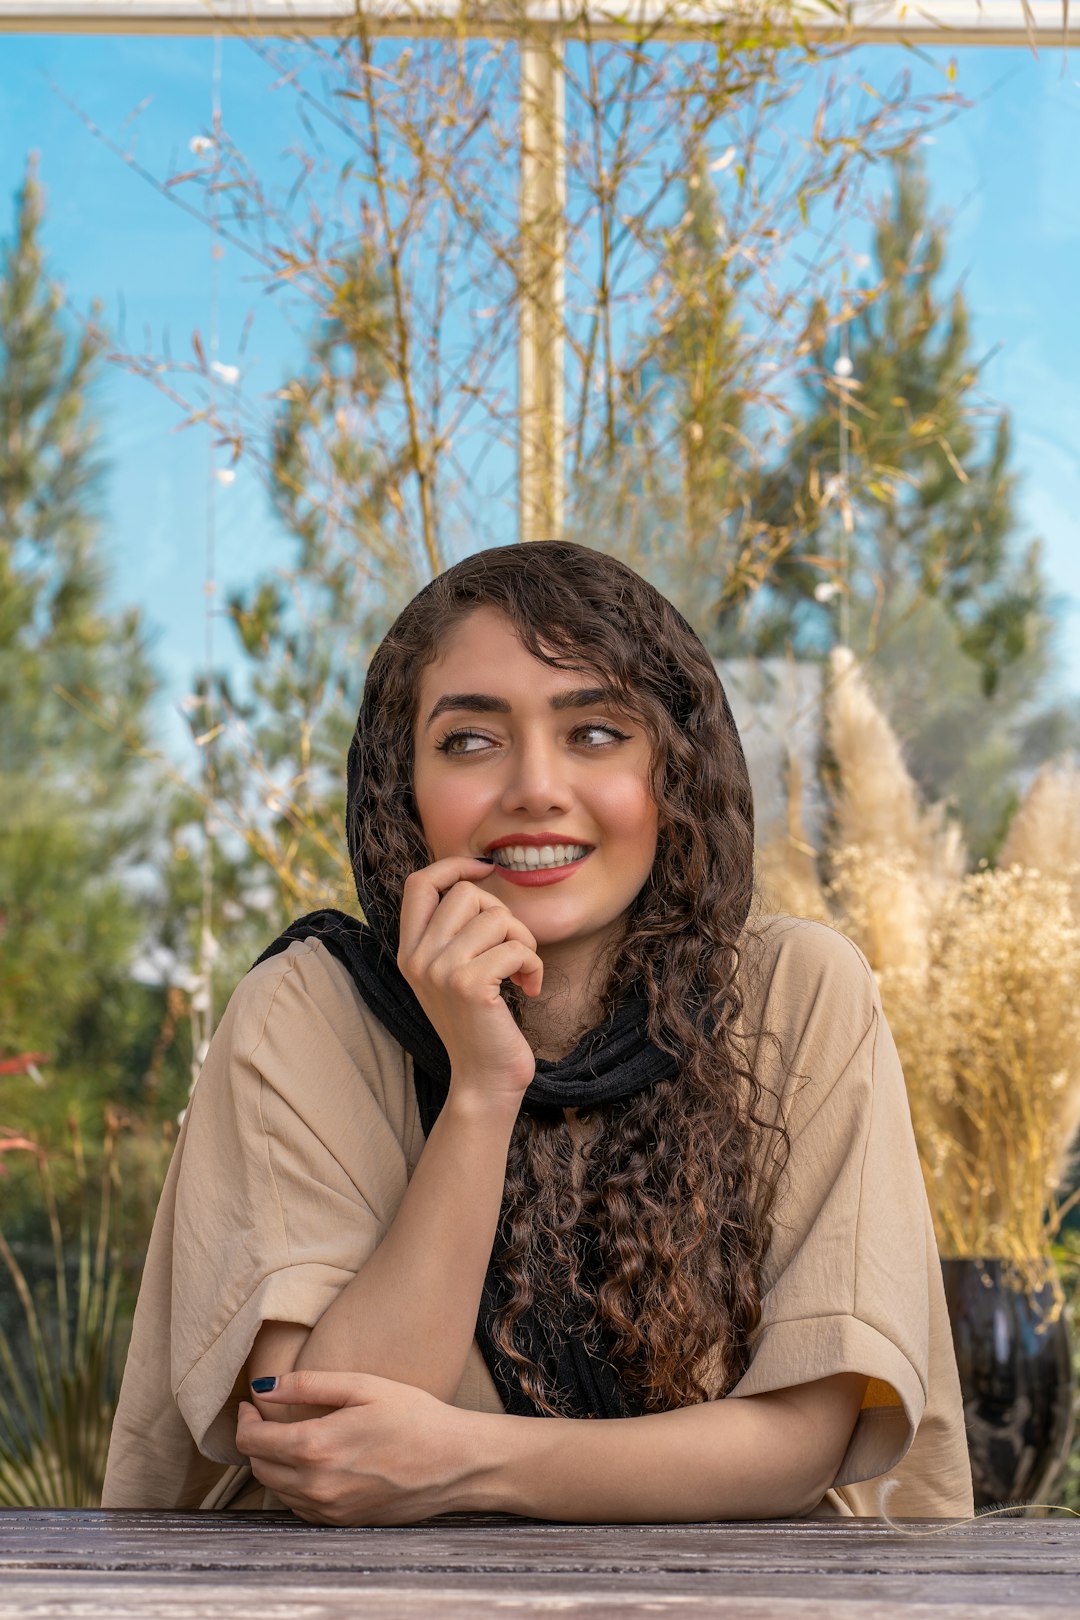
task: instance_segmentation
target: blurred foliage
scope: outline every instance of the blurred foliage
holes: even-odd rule
[[[48,1153],[28,1139],[0,1135],[0,1168],[6,1172],[9,1153],[23,1151],[32,1155],[41,1204],[47,1223],[52,1272],[50,1288],[35,1287],[4,1233],[0,1229],[0,1266],[18,1304],[18,1314],[6,1308],[0,1323],[0,1507],[99,1507],[113,1413],[119,1386],[124,1334],[116,1322],[121,1275],[115,1219],[115,1128],[106,1131],[95,1210],[78,1127],[73,1125],[68,1170],[73,1170],[78,1188],[78,1237],[74,1245],[65,1233]]]
[[[761,601],[757,635],[811,649],[831,645],[847,599],[861,604],[868,647],[916,600],[939,600],[958,627],[960,648],[977,666],[981,687],[990,694],[1005,667],[1030,649],[1046,599],[1032,556],[1013,554],[1016,474],[1010,470],[1011,434],[1008,414],[986,400],[979,387],[982,364],[973,352],[969,312],[960,286],[941,288],[948,241],[945,222],[930,213],[928,185],[921,159],[907,152],[894,161],[890,185],[875,207],[867,288],[875,293],[857,302],[853,290],[845,289],[846,320],[826,332],[803,382],[806,410],[768,500],[781,510],[805,512],[808,532],[780,563]],[[840,591],[821,600],[819,569],[804,557],[810,547],[849,561]]]
[[[65,1141],[71,1111],[81,1120],[90,1152],[102,1139],[106,1102],[136,1110],[178,1106],[183,1065],[173,1047],[182,1028],[166,988],[140,982],[134,972],[152,929],[154,908],[145,870],[157,853],[152,782],[130,745],[147,738],[154,685],[138,611],[108,612],[101,554],[103,460],[93,397],[104,341],[96,313],[70,336],[61,287],[48,274],[41,243],[43,199],[32,164],[16,201],[14,232],[0,256],[0,751],[0,1124],[31,1131],[48,1147]],[[124,724],[124,737],[102,730],[101,712]],[[5,1189],[6,1218],[20,1198],[17,1180]]]
[[[750,435],[761,427],[766,403],[762,391],[760,342],[746,328],[754,261],[733,251],[738,228],[723,217],[718,183],[703,151],[679,185],[684,208],[651,284],[653,302],[644,339],[626,363],[632,386],[608,400],[606,433],[573,471],[568,536],[620,556],[660,588],[716,650],[716,607],[748,602],[794,540],[789,521],[768,532],[756,517],[755,502],[762,475],[761,448]]]
[[[230,986],[281,924],[298,912],[320,904],[354,904],[343,837],[344,807],[343,763],[353,728],[361,674],[368,655],[392,618],[387,581],[395,579],[393,603],[405,601],[424,581],[396,556],[384,519],[392,506],[393,482],[377,455],[364,451],[365,424],[382,400],[388,374],[382,351],[389,317],[385,282],[362,256],[343,263],[330,311],[315,321],[302,367],[284,382],[271,428],[267,475],[272,508],[296,540],[295,561],[289,573],[259,578],[227,603],[246,673],[242,691],[222,672],[199,684],[188,715],[194,737],[203,736],[213,772],[214,794],[224,834],[215,851],[214,881],[224,948],[215,977]],[[196,842],[201,808],[190,800],[178,800],[175,832]],[[193,863],[183,874],[189,886],[199,874]]]
[[[825,714],[831,809],[827,843],[816,852],[802,830],[801,783],[790,783],[788,828],[759,851],[759,870],[770,902],[778,911],[817,918],[836,926],[862,949],[873,971],[901,1061],[939,1249],[947,1256],[993,1256],[1014,1262],[1037,1278],[1072,1202],[1080,1112],[1080,770],[1067,761],[1044,765],[1010,820],[998,867],[969,871],[963,840],[940,804],[926,806],[906,765],[902,748],[851,649],[836,648],[830,658]]]
[[[1080,1514],[1080,1231],[1067,1227],[1055,1247],[1054,1256],[1065,1294],[1067,1314],[1072,1334],[1074,1376],[1076,1381],[1074,1414],[1075,1424],[1070,1451],[1052,1493],[1052,1501]]]
[[[956,809],[973,858],[994,858],[1025,771],[1080,741],[1075,716],[1048,701],[1053,621],[1038,541],[1021,542],[1009,415],[981,393],[982,362],[973,351],[969,313],[960,285],[942,286],[947,249],[947,224],[932,213],[923,165],[908,153],[895,163],[891,187],[878,205],[869,274],[878,294],[853,312],[845,333],[828,336],[805,388],[807,413],[770,500],[808,513],[807,537],[782,560],[758,602],[757,646],[788,645],[810,654],[839,638],[867,660],[868,675],[904,745],[908,766],[924,795]],[[822,592],[810,550],[848,559],[835,593]]]

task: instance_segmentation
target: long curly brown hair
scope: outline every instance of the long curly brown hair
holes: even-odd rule
[[[623,1387],[643,1410],[663,1410],[713,1398],[731,1388],[747,1366],[749,1341],[760,1319],[760,1273],[786,1141],[782,1128],[762,1117],[762,1090],[733,1032],[742,1007],[737,977],[739,945],[753,895],[753,811],[749,779],[736,727],[710,658],[689,625],[664,597],[623,563],[578,545],[554,541],[490,549],[455,565],[423,589],[397,619],[370,662],[350,763],[350,848],[367,916],[394,951],[404,879],[431,860],[412,795],[413,741],[421,671],[436,658],[448,632],[481,604],[504,612],[530,654],[553,668],[587,671],[618,690],[649,736],[660,836],[651,873],[626,914],[623,934],[606,960],[600,1018],[631,991],[649,998],[649,1037],[680,1060],[678,1076],[581,1115],[600,1115],[599,1128],[583,1149],[584,1173],[575,1189],[573,1142],[565,1118],[521,1112],[509,1147],[502,1215],[510,1236],[503,1262],[510,1293],[492,1328],[530,1397],[550,1415],[560,1415],[557,1394],[515,1339],[515,1323],[527,1310],[552,1323],[572,1312],[599,1331]],[[503,994],[521,1024],[522,993],[507,983]],[[594,1285],[584,1276],[584,1255],[591,1250]]]

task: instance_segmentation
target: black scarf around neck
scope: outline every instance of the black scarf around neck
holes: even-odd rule
[[[326,908],[297,919],[258,959],[259,963],[286,949],[291,942],[314,936],[347,968],[365,1004],[412,1057],[414,1082],[423,1132],[427,1138],[449,1093],[450,1071],[447,1052],[392,955],[371,927],[340,911]],[[543,1115],[569,1107],[589,1107],[630,1096],[677,1072],[676,1060],[652,1043],[647,1034],[647,1002],[642,997],[623,1000],[612,1017],[586,1034],[570,1054],[557,1062],[537,1059],[535,1076],[523,1098],[522,1109]],[[621,1386],[593,1324],[583,1322],[570,1312],[560,1323],[544,1323],[528,1312],[515,1324],[518,1341],[543,1372],[546,1388],[557,1395],[559,1408],[573,1417],[622,1417],[642,1411]],[[513,1366],[492,1340],[493,1319],[509,1295],[502,1261],[510,1237],[504,1209],[495,1237],[482,1294],[475,1335],[507,1411],[514,1415],[541,1415],[541,1410],[525,1392]]]

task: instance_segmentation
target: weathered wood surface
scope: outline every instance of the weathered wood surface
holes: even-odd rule
[[[275,1514],[140,1514],[8,1510],[0,1513],[0,1620],[342,1620],[345,1615],[371,1620],[480,1620],[480,1615],[581,1616],[591,1620],[645,1620],[645,1616],[716,1616],[723,1620],[887,1620],[1031,1620],[1080,1615],[1080,1521],[1004,1519],[942,1528],[910,1523],[911,1536],[875,1520],[672,1526],[577,1526],[478,1516],[444,1519],[409,1528],[327,1529]]]

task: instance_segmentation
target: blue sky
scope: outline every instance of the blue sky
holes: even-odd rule
[[[984,393],[1012,410],[1024,531],[1044,538],[1048,571],[1062,602],[1060,642],[1064,682],[1080,693],[1080,329],[1075,288],[1080,284],[1080,89],[1075,61],[1064,64],[1059,50],[957,49],[958,89],[972,102],[924,147],[935,206],[951,212],[949,275],[963,278],[979,353],[992,353],[983,374]],[[11,231],[11,200],[33,149],[48,196],[46,240],[51,266],[78,310],[101,298],[106,320],[129,349],[168,343],[176,354],[189,352],[192,329],[208,333],[211,277],[210,239],[97,141],[51,86],[50,80],[111,134],[139,104],[139,155],[159,174],[188,163],[188,141],[210,125],[210,40],[0,35],[0,236]],[[115,600],[139,602],[152,631],[170,708],[189,688],[204,646],[203,574],[208,487],[215,501],[218,567],[223,592],[289,556],[258,485],[242,469],[231,486],[209,485],[209,449],[201,430],[177,433],[179,413],[144,382],[111,367],[100,392],[110,470],[106,533]],[[235,358],[249,312],[256,311],[243,361],[245,387],[267,396],[301,348],[286,306],[263,295],[239,255],[227,249],[220,265],[220,358]],[[223,54],[222,103],[230,132],[261,168],[286,182],[296,166],[287,148],[302,137],[289,96],[269,92],[270,76],[242,45],[227,44]],[[887,82],[911,57],[893,46],[862,51],[858,70],[873,83]],[[512,519],[506,502],[492,508],[490,539]],[[914,65],[933,79],[945,57]],[[175,743],[182,734],[175,718],[164,729]]]

